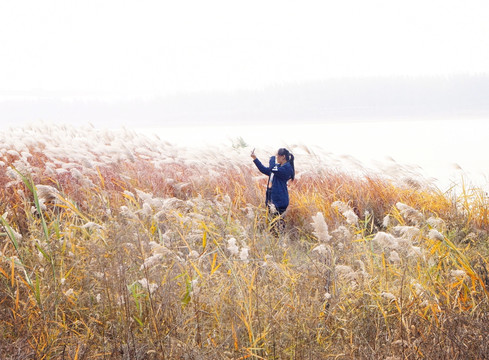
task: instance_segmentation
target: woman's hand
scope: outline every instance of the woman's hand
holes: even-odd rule
[[[257,158],[255,154],[255,149],[253,149],[253,151],[251,153],[251,158],[254,160]]]

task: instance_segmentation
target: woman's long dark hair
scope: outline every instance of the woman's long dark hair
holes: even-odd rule
[[[290,153],[287,149],[283,148],[280,148],[278,151],[278,155],[283,156],[285,156],[287,162],[289,162],[291,166],[293,171],[292,175],[291,180],[294,180],[295,176],[294,156],[294,155]]]

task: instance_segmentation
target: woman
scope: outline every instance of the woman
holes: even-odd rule
[[[253,161],[261,173],[269,176],[266,197],[266,204],[269,208],[273,204],[276,210],[280,215],[284,213],[289,204],[289,196],[287,186],[287,182],[290,180],[294,180],[295,174],[294,161],[294,157],[286,148],[280,148],[275,156],[270,157],[269,167],[265,167],[256,156],[253,149],[251,155]]]

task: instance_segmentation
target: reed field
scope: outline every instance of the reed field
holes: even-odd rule
[[[489,358],[488,197],[484,191],[465,185],[444,193],[403,166],[381,173],[362,169],[360,164],[300,144],[287,146],[296,157],[296,181],[289,183],[290,205],[285,216],[285,229],[277,234],[263,204],[267,178],[258,172],[249,155],[251,150],[243,141],[227,146],[185,149],[162,140],[126,130],[102,130],[91,127],[73,127],[39,124],[0,133],[0,359],[485,359]],[[276,149],[257,149],[257,155],[265,164]]]

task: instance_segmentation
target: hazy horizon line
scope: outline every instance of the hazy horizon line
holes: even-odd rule
[[[4,122],[14,123],[41,120],[59,122],[92,122],[104,125],[137,123],[143,126],[186,124],[191,125],[203,122],[218,124],[271,121],[293,122],[298,121],[315,121],[378,119],[454,118],[459,117],[489,117],[489,75],[478,75],[429,76],[419,77],[371,77],[341,78],[270,86],[262,90],[240,90],[228,92],[202,92],[178,94],[156,98],[106,101],[102,99],[70,99],[66,93],[65,97],[17,98],[11,92],[8,100],[4,94],[0,104],[0,115]]]

